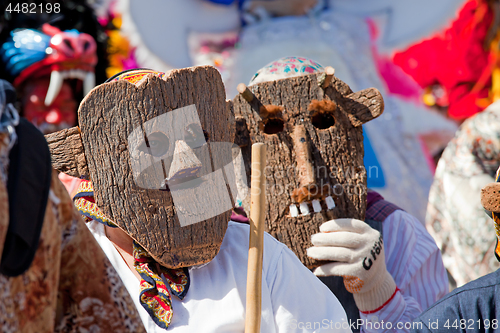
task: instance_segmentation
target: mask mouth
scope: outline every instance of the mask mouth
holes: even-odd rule
[[[58,95],[65,80],[75,79],[82,82],[83,94],[85,96],[95,87],[96,81],[95,74],[93,70],[86,70],[77,68],[71,69],[64,69],[64,67],[58,70],[52,70],[50,74],[50,78],[49,85],[44,102],[45,105],[47,106],[51,105]]]
[[[323,199],[319,200],[320,199],[315,199],[311,201],[307,202],[303,202],[299,204],[291,204],[289,207],[289,216],[292,217],[306,216],[315,213],[320,213],[318,212],[333,210],[336,206],[332,196],[328,196]],[[300,209],[300,214],[299,212]]]
[[[315,184],[307,186],[304,186],[296,189],[292,192],[291,197],[293,202],[289,207],[289,216],[292,217],[306,216],[315,213],[332,210],[336,207],[335,201],[331,195],[332,189],[330,185],[326,184],[321,187]]]

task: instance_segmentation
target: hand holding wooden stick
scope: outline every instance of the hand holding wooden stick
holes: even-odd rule
[[[264,248],[263,239],[265,224],[265,178],[264,171],[266,163],[266,146],[262,143],[254,143],[252,147],[251,174],[251,193],[250,226],[249,249],[248,260],[247,283],[246,309],[245,333],[260,333],[261,311],[261,292],[262,274],[263,252]]]

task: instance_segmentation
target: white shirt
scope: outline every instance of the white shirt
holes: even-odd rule
[[[398,210],[388,216],[383,223],[383,237],[385,249],[385,259],[387,269],[394,279],[397,286],[400,290],[390,302],[379,311],[369,314],[360,313],[360,318],[364,320],[363,332],[410,332],[411,322],[424,310],[448,293],[448,278],[442,261],[441,254],[434,240],[419,220],[404,211]],[[377,323],[383,322],[387,324],[383,326],[367,325],[366,322]],[[387,326],[389,322],[392,329]]]
[[[207,264],[189,269],[190,279],[190,288],[183,301],[172,295],[173,318],[167,332],[179,333],[184,332],[244,332],[247,265],[249,237],[249,225],[230,222],[219,252],[215,258]],[[320,280],[315,277],[298,259],[292,251],[266,233],[264,237],[264,253],[263,264],[261,333],[286,332],[350,332],[345,312],[337,299]],[[147,331],[153,333],[166,331],[156,325],[139,302],[139,281],[129,269],[114,246],[105,235],[104,227],[97,222],[89,222],[89,227],[123,281],[135,303]]]

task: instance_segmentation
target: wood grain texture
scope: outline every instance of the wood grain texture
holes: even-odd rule
[[[164,80],[150,74],[136,85],[123,81],[116,81],[104,84],[96,88],[82,101],[79,111],[80,126],[91,179],[94,184],[96,203],[114,222],[149,252],[153,258],[166,267],[175,268],[195,265],[210,261],[217,253],[224,236],[230,215],[229,211],[199,223],[181,227],[177,215],[177,211],[170,192],[139,187],[134,180],[130,152],[135,147],[129,147],[128,137],[136,128],[140,128],[148,121],[176,109],[195,104],[202,128],[206,131],[211,141],[229,142],[233,134],[230,129],[235,126],[225,100],[225,91],[220,75],[217,70],[209,66],[172,70]],[[217,200],[205,194],[195,193],[191,196],[192,206]],[[156,168],[160,163],[155,163],[150,168]]]
[[[89,173],[85,156],[79,128],[77,127],[71,127],[73,128],[66,129],[53,133],[45,135],[51,154],[52,164],[53,168],[61,172],[63,172],[71,176],[85,179],[89,179]]]
[[[333,218],[349,217],[363,220],[366,208],[366,173],[363,163],[363,139],[362,126],[353,126],[353,118],[363,122],[368,118],[365,113],[351,110],[352,106],[366,105],[366,101],[376,101],[380,104],[368,104],[372,117],[383,110],[383,103],[379,93],[374,91],[354,95],[348,85],[335,77],[325,91],[318,83],[322,83],[320,75],[312,74],[303,76],[262,83],[249,87],[255,97],[249,104],[240,94],[233,99],[233,106],[236,117],[245,119],[251,143],[262,142],[268,147],[266,172],[267,190],[267,202],[266,223],[267,231],[290,248],[308,268],[312,268],[322,264],[307,257],[306,249],[312,246],[310,239],[311,235],[317,233],[321,224]],[[303,127],[308,136],[310,153],[313,166],[316,186],[320,189],[330,188],[336,207],[330,211],[321,201],[322,211],[304,216],[290,217],[289,206],[293,203],[292,194],[295,189],[301,188],[298,163],[300,159],[297,155],[303,148],[297,150],[293,137],[296,126]],[[259,114],[262,105],[274,105],[283,107],[282,116],[284,123],[284,130],[275,134],[266,134],[264,120]],[[331,113],[334,120],[332,125],[321,130],[317,125],[328,124],[327,120],[321,120],[322,124],[313,121],[309,106],[313,100],[320,101],[326,100],[335,102],[337,106]],[[242,150],[248,175],[250,163],[250,148],[245,146]],[[244,138],[235,138],[239,142],[245,142]],[[244,205],[248,210],[248,200]],[[246,131],[239,130],[240,135]],[[323,198],[329,194],[324,192]],[[309,209],[313,212],[310,202]]]
[[[496,183],[491,183],[486,185],[485,187],[481,189],[481,203],[484,208],[489,211],[496,213],[500,213],[500,183],[494,182]]]
[[[368,88],[352,94],[348,96],[345,101],[345,107],[353,126],[359,126],[379,116],[383,113],[384,105],[383,99],[379,91],[374,88]]]

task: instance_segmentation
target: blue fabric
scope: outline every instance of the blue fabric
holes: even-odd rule
[[[364,138],[363,142],[364,146],[364,164],[366,169],[367,175],[367,184],[368,188],[381,188],[385,187],[385,180],[383,170],[372,147],[371,143],[366,131],[363,132]]]
[[[500,332],[500,269],[496,271],[471,282],[455,290],[433,305],[419,316],[414,322],[411,332],[415,333],[426,332],[444,332],[448,333],[453,332]],[[496,319],[496,324],[493,328],[492,321]],[[464,324],[462,329],[460,326],[460,319]],[[486,328],[488,322],[489,324],[489,329]]]

